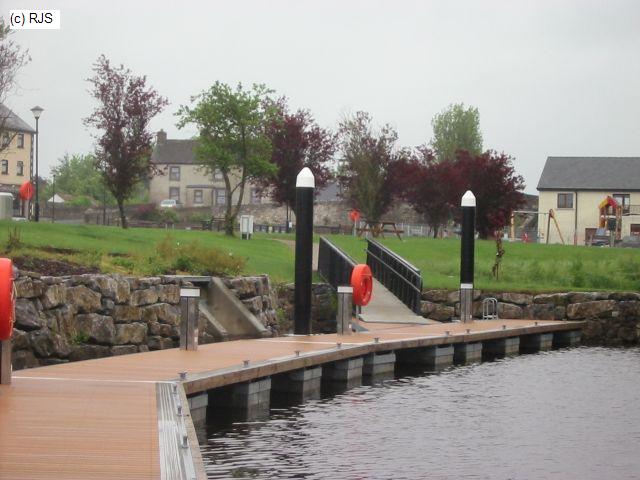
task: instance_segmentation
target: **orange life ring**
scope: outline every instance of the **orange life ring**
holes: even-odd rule
[[[12,260],[5,258],[0,258],[0,340],[6,340],[10,338],[12,334],[15,314],[15,293],[13,281],[13,271]]]
[[[353,304],[361,306],[366,306],[372,298],[373,279],[371,270],[367,264],[358,264],[353,269],[351,277],[351,285],[353,289]]]

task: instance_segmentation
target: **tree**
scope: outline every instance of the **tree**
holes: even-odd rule
[[[0,18],[0,104],[4,105],[9,94],[16,86],[16,76],[20,69],[30,61],[28,51],[24,50],[10,38],[11,32],[10,27],[4,23],[4,19]],[[7,128],[7,121],[13,114],[7,107],[0,109],[0,138],[8,137],[9,142],[4,141],[0,141],[0,152],[8,148],[8,144],[16,134]]]
[[[271,122],[268,133],[272,146],[271,162],[278,167],[275,175],[262,177],[258,182],[263,191],[269,191],[272,198],[278,205],[286,205],[293,210],[295,205],[295,187],[297,175],[303,167],[309,167],[315,176],[316,196],[321,188],[325,187],[332,176],[329,164],[332,160],[336,150],[336,135],[318,126],[309,112],[305,110],[300,110],[292,114],[286,111],[286,105],[279,111],[279,118]]]
[[[505,154],[488,151],[480,155],[473,155],[465,151],[459,151],[455,163],[455,167],[459,173],[460,177],[457,194],[458,201],[466,190],[471,190],[477,198],[476,217],[476,229],[480,238],[485,238],[504,227],[509,220],[512,212],[524,204],[525,199],[523,194],[524,186],[524,180],[522,176],[516,174],[512,162],[512,158]]]
[[[51,170],[52,175],[55,179],[55,186],[56,192],[78,196],[88,197],[98,200],[102,200],[105,189],[102,174],[95,168],[96,164],[96,157],[91,154],[84,155],[80,154],[65,154]],[[109,193],[108,198],[110,203],[114,202],[113,196]],[[52,192],[47,191],[47,196],[52,195]]]
[[[398,167],[398,175],[405,179],[402,197],[408,203],[419,213],[423,215],[433,230],[434,239],[438,236],[439,229],[452,218],[453,212],[459,202],[458,196],[460,179],[459,171],[455,162],[437,162],[432,151],[425,146],[420,146],[410,158]]]
[[[94,65],[94,76],[88,80],[92,85],[91,95],[98,101],[98,106],[90,117],[85,118],[85,124],[98,130],[100,134],[96,135],[97,143],[95,155],[96,159],[95,165],[102,175],[104,184],[114,197],[117,203],[123,228],[127,228],[124,206],[125,200],[130,197],[137,184],[151,175],[155,171],[149,160],[152,148],[152,140],[153,136],[148,127],[152,118],[162,111],[168,103],[167,99],[159,95],[156,90],[147,85],[146,76],[135,76],[122,65],[114,68],[103,54]]]
[[[389,124],[385,125],[376,132],[372,126],[372,120],[369,114],[365,112],[357,112],[354,116],[346,118],[340,123],[339,132],[341,143],[342,156],[339,171],[340,182],[345,188],[343,195],[352,206],[362,211],[367,219],[372,222],[379,222],[381,218],[390,208],[394,199],[399,193],[396,183],[397,177],[394,173],[394,169],[405,156],[407,152],[395,148],[397,133]]]
[[[198,162],[208,174],[221,173],[224,179],[226,194],[225,225],[225,234],[232,236],[244,193],[246,182],[253,180],[265,175],[274,175],[278,168],[271,162],[272,148],[268,133],[269,126],[277,117],[277,106],[270,96],[273,92],[262,85],[253,85],[251,89],[244,89],[240,83],[234,89],[224,83],[216,82],[211,88],[192,98],[192,102],[197,102],[194,107],[181,106],[177,114],[180,118],[177,127],[182,128],[188,124],[195,124],[199,131],[198,143],[194,150]]]
[[[465,109],[464,103],[451,105],[432,119],[433,137],[431,145],[435,152],[438,161],[453,160],[458,150],[464,150],[474,155],[481,154],[483,141],[479,123],[479,113],[477,108],[471,106]]]

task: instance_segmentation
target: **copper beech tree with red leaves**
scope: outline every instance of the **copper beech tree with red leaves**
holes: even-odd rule
[[[336,135],[316,124],[311,114],[305,110],[299,110],[294,113],[289,113],[284,105],[281,105],[278,118],[272,122],[268,129],[268,135],[272,144],[271,162],[277,166],[277,174],[270,176],[265,176],[259,179],[261,191],[268,192],[273,200],[279,205],[287,205],[292,211],[295,205],[296,178],[301,169],[305,167],[309,167],[315,176],[316,196],[322,188],[326,186],[332,176],[330,164],[336,150]]]
[[[511,213],[524,203],[524,179],[515,173],[511,157],[491,151],[478,155],[474,155],[459,149],[454,160],[438,163],[433,152],[425,147],[419,147],[411,158],[398,167],[399,176],[403,178],[403,198],[432,225],[436,237],[439,228],[451,219],[458,219],[460,200],[466,190],[472,190],[477,198],[476,217],[476,228],[480,238],[486,238],[503,228],[509,220]]]
[[[129,69],[121,65],[117,67],[112,66],[106,57],[102,54],[93,66],[94,76],[88,80],[92,86],[91,94],[98,101],[98,105],[91,116],[87,117],[84,121],[87,126],[95,128],[99,132],[96,136],[96,168],[100,171],[105,186],[113,195],[118,205],[122,228],[128,228],[124,212],[124,201],[131,196],[136,185],[141,181],[150,177],[154,170],[149,161],[152,149],[153,136],[149,128],[150,120],[161,112],[168,103],[167,99],[159,95],[156,90],[147,85],[146,76],[134,76]]]

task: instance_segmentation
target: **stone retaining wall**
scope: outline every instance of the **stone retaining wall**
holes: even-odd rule
[[[180,279],[173,277],[127,277],[118,275],[92,274],[52,277],[26,272],[18,272],[16,276],[16,318],[13,335],[13,368],[18,369],[110,356],[178,347],[180,315],[179,305]],[[232,279],[229,284],[252,312],[267,326],[275,325],[276,315],[268,276]],[[209,343],[215,339],[200,316],[200,343]]]
[[[475,318],[482,318],[482,300],[491,296],[498,300],[498,317],[516,319],[523,318],[539,320],[565,320],[572,321],[587,320],[587,326],[583,332],[583,343],[616,346],[638,344],[640,336],[640,293],[630,292],[574,292],[543,294],[509,293],[494,293],[475,290],[474,295],[473,310]],[[430,290],[423,292],[422,316],[441,321],[450,321],[459,314],[459,291]]]

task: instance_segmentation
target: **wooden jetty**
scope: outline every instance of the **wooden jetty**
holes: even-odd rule
[[[334,334],[231,341],[200,346],[197,351],[165,350],[70,363],[14,372],[11,385],[0,385],[0,479],[206,479],[192,418],[193,408],[206,409],[206,394],[222,387],[243,386],[245,394],[268,399],[270,382],[261,381],[286,372],[303,372],[321,365],[342,368],[340,362],[348,361],[344,375],[361,372],[364,365],[374,369],[377,359],[392,366],[396,358],[432,359],[436,365],[442,359],[472,357],[484,347],[497,355],[518,353],[519,345],[529,351],[576,343],[583,324],[579,322],[500,320],[426,325],[367,323],[368,331],[346,336]],[[310,382],[319,379],[316,374],[308,376]],[[332,369],[322,368],[323,376]],[[193,402],[198,396],[204,403]]]

